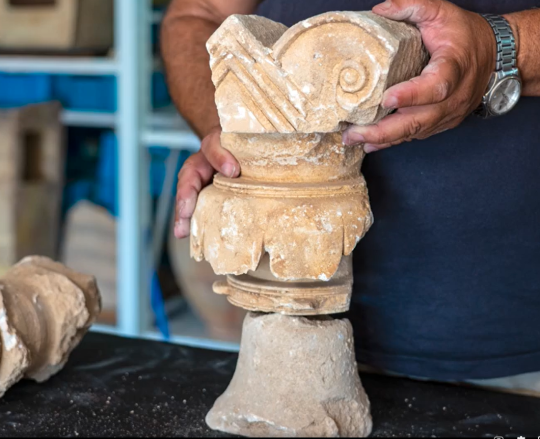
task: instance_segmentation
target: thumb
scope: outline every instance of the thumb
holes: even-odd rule
[[[372,11],[377,14],[390,19],[401,21],[406,21],[416,25],[426,24],[435,20],[446,6],[447,2],[443,0],[386,0],[386,1],[373,7]]]

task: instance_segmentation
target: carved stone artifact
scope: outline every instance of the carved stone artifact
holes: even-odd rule
[[[214,284],[214,292],[226,295],[231,303],[249,310],[283,314],[246,317],[238,368],[232,383],[206,418],[211,427],[242,435],[318,435],[329,436],[368,435],[370,430],[369,404],[360,384],[352,350],[352,335],[348,321],[293,316],[310,316],[348,311],[352,287],[351,252],[373,223],[365,180],[359,170],[365,154],[360,147],[342,145],[341,132],[350,123],[365,125],[375,123],[389,113],[380,106],[385,89],[419,74],[428,60],[419,33],[413,26],[384,19],[369,12],[329,12],[303,21],[290,28],[261,17],[234,15],[228,18],[207,42],[216,102],[223,130],[220,142],[240,161],[241,176],[233,180],[217,174],[212,185],[201,191],[191,224],[191,255],[197,260],[207,260],[217,274],[227,275],[227,281]],[[281,382],[272,371],[279,371]]]
[[[71,351],[76,347],[99,313],[101,308],[100,295],[94,278],[73,271],[62,265],[44,257],[27,257],[10,269],[0,280],[0,325],[1,347],[0,370],[0,398],[14,384],[23,378],[32,379],[41,383],[58,372],[65,364]]]
[[[226,392],[216,402],[206,421],[211,428],[257,437],[293,436],[306,437],[364,437],[371,431],[371,420],[369,412],[369,402],[360,382],[355,362],[351,324],[346,320],[339,320],[324,316],[317,318],[293,317],[276,314],[261,314],[251,313],[245,318],[239,359],[234,376]]]
[[[426,60],[419,32],[413,27],[381,18],[369,12],[330,12],[308,19],[289,28],[259,16],[230,16],[207,42],[211,57],[212,77],[216,87],[216,102],[223,130],[222,143],[238,160],[241,166],[241,178],[231,179],[218,175],[211,186],[202,191],[192,221],[191,240],[192,254],[196,260],[207,259],[217,274],[228,274],[229,287],[218,290],[229,295],[231,302],[241,304],[235,296],[243,293],[238,276],[257,270],[262,256],[268,252],[270,273],[278,279],[288,281],[329,280],[336,274],[343,255],[348,256],[372,224],[366,185],[360,169],[364,154],[360,147],[342,145],[340,132],[347,122],[361,125],[375,123],[388,113],[380,105],[385,88],[419,74]],[[323,300],[308,313],[313,314],[341,312],[348,307],[349,298],[338,300]],[[296,306],[293,292],[289,314],[305,314],[304,299]],[[343,283],[336,287],[325,285],[325,296],[343,295]],[[258,309],[256,304],[248,309]],[[253,287],[251,293],[258,294]]]

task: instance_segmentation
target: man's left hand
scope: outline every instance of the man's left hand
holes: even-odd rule
[[[343,142],[350,145],[364,143],[365,152],[371,152],[414,139],[423,139],[459,125],[480,103],[489,81],[490,75],[495,70],[496,43],[492,29],[485,19],[478,14],[464,10],[447,1],[441,0],[388,0],[372,8],[373,12],[387,18],[411,23],[417,26],[421,33],[424,44],[431,56],[429,64],[425,67],[420,76],[393,86],[384,93],[382,105],[386,108],[397,110],[376,124],[368,126],[351,126],[343,134]]]

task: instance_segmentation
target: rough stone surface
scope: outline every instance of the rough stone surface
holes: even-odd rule
[[[241,178],[230,179],[217,175],[213,184],[201,192],[192,220],[191,251],[195,260],[208,260],[216,273],[239,276],[257,270],[264,255],[269,254],[269,270],[276,279],[284,281],[330,281],[336,273],[342,257],[349,255],[373,222],[366,185],[360,169],[364,154],[361,147],[342,145],[341,132],[348,122],[363,125],[377,122],[389,112],[381,107],[382,95],[389,86],[417,75],[427,61],[420,34],[413,26],[388,20],[368,12],[329,12],[303,21],[289,28],[262,17],[233,15],[227,19],[208,41],[213,81],[216,87],[215,98],[223,130],[221,142],[240,161]],[[337,312],[330,306],[323,305],[315,313]],[[228,288],[234,290],[233,281]]]
[[[0,325],[1,347],[0,370],[0,397],[10,387],[22,378],[27,378],[42,382],[60,370],[66,362],[70,353],[94,321],[101,309],[100,295],[94,278],[73,271],[62,265],[44,257],[27,257],[10,269],[0,280]]]
[[[352,328],[348,320],[334,320],[328,317],[305,318],[270,314],[249,313],[244,322],[240,354],[234,377],[224,394],[220,396],[206,418],[209,427],[230,433],[254,437],[365,437],[371,432],[372,423],[369,411],[369,402],[360,381],[354,355]]]
[[[385,19],[370,12],[328,12],[300,22],[288,29],[284,26],[262,17],[233,15],[228,18],[207,42],[216,93],[216,103],[224,132],[245,133],[324,133],[341,131],[344,122],[359,124],[371,124],[388,113],[380,105],[383,92],[390,86],[419,74],[427,59],[418,30],[406,24]]]
[[[329,12],[301,22],[289,28],[262,17],[233,15],[226,20],[207,42],[218,111],[223,130],[220,143],[239,160],[241,176],[233,180],[217,174],[212,185],[201,191],[191,222],[191,255],[197,260],[207,260],[217,274],[227,274],[227,281],[214,284],[214,292],[226,295],[231,303],[250,310],[273,312],[280,314],[248,314],[244,322],[240,354],[235,374],[226,392],[216,402],[206,419],[211,428],[247,436],[367,436],[371,430],[369,403],[361,385],[353,353],[352,330],[349,321],[319,317],[307,318],[294,315],[316,315],[347,311],[353,283],[349,255],[373,222],[366,185],[360,169],[364,154],[362,147],[342,145],[341,132],[350,123],[362,125],[374,124],[389,113],[380,105],[386,88],[418,75],[428,60],[419,31],[412,26],[380,18],[370,12]]]
[[[343,146],[340,133],[322,135],[262,136],[248,138],[237,136],[235,141],[224,134],[225,145],[229,144],[242,165],[242,177],[235,179],[229,179],[217,174],[213,185],[207,187],[200,194],[191,225],[191,249],[193,257],[198,260],[207,260],[217,274],[244,274],[257,268],[262,257],[267,252],[270,257],[270,269],[275,277],[284,280],[310,279],[329,280],[336,272],[343,255],[349,255],[371,225],[373,220],[364,178],[360,173],[360,165],[363,155],[360,148]],[[295,173],[298,162],[303,171]],[[254,164],[256,156],[261,164]]]

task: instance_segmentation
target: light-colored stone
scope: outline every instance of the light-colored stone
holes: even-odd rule
[[[297,280],[301,279],[328,280],[335,274],[343,255],[349,255],[373,222],[365,181],[359,170],[363,155],[361,148],[343,146],[339,132],[325,135],[261,135],[253,137],[223,134],[224,146],[228,146],[241,163],[243,176],[234,180],[217,175],[213,184],[201,192],[192,220],[191,233],[192,255],[196,260],[208,260],[216,273],[241,275],[256,269],[265,251],[270,257],[270,269],[275,277],[282,280]],[[299,162],[300,172],[294,172]]]
[[[244,436],[367,436],[371,430],[369,403],[361,385],[354,356],[351,324],[346,320],[333,320],[327,317],[296,317],[340,312],[348,310],[352,288],[351,252],[373,223],[366,185],[360,169],[364,156],[363,147],[342,145],[341,132],[348,124],[367,125],[377,122],[389,113],[381,104],[384,91],[389,87],[418,75],[428,60],[419,31],[412,26],[384,19],[370,12],[330,12],[302,21],[290,28],[261,17],[232,15],[207,41],[218,112],[223,130],[220,143],[239,160],[241,175],[233,180],[217,174],[213,183],[201,192],[191,221],[191,255],[197,260],[207,260],[217,274],[227,274],[227,281],[214,283],[214,292],[226,295],[231,303],[249,310],[273,312],[278,314],[248,314],[244,322],[239,360],[233,380],[206,417],[209,427]]]
[[[23,377],[42,382],[60,370],[67,361],[69,355],[95,320],[101,309],[100,295],[94,278],[73,271],[62,265],[44,257],[27,257],[9,270],[5,276],[0,279],[0,325],[1,347],[0,370],[0,396]]]
[[[371,432],[372,423],[369,411],[369,402],[360,381],[354,355],[352,328],[348,320],[334,320],[328,317],[293,317],[276,314],[263,314],[249,313],[245,319],[239,359],[234,377],[224,394],[220,396],[206,418],[209,427],[230,433],[254,437],[365,437]]]
[[[419,74],[427,59],[419,33],[413,26],[385,19],[370,12],[328,12],[300,22],[290,28],[261,17],[233,15],[227,19],[208,41],[207,47],[211,57],[212,78],[216,88],[216,103],[224,132],[246,133],[322,133],[341,131],[344,122],[370,125],[388,113],[380,106],[382,94],[388,87]]]
[[[191,254],[197,261],[207,260],[217,274],[228,274],[228,285],[218,284],[215,292],[227,294],[230,301],[247,309],[294,313],[322,314],[341,311],[350,298],[339,301],[325,300],[306,309],[304,300],[312,293],[314,305],[321,290],[334,288],[328,285],[311,288],[305,283],[301,287],[307,290],[290,295],[290,288],[275,293],[271,300],[253,285],[246,289],[241,276],[268,268],[276,281],[325,283],[334,279],[343,256],[349,256],[373,222],[366,185],[360,169],[364,154],[362,147],[342,145],[341,131],[349,123],[364,125],[376,122],[389,113],[381,105],[383,93],[388,87],[417,75],[428,60],[419,31],[410,25],[385,19],[370,12],[329,12],[303,21],[289,28],[262,17],[233,15],[228,18],[207,42],[216,94],[215,98],[223,130],[220,143],[237,158],[241,168],[241,177],[233,180],[217,174],[213,184],[201,191],[191,224]],[[261,261],[267,253],[270,264],[262,268]],[[352,279],[345,283],[350,297]]]
[[[349,308],[352,283],[352,257],[343,257],[336,273],[329,282],[314,281],[309,279],[293,281],[283,281],[275,277],[269,269],[269,257],[265,254],[257,270],[239,276],[229,275],[226,281],[219,281],[214,284],[214,292],[225,295],[232,304],[251,311],[274,312],[289,315],[316,315],[346,312]]]

